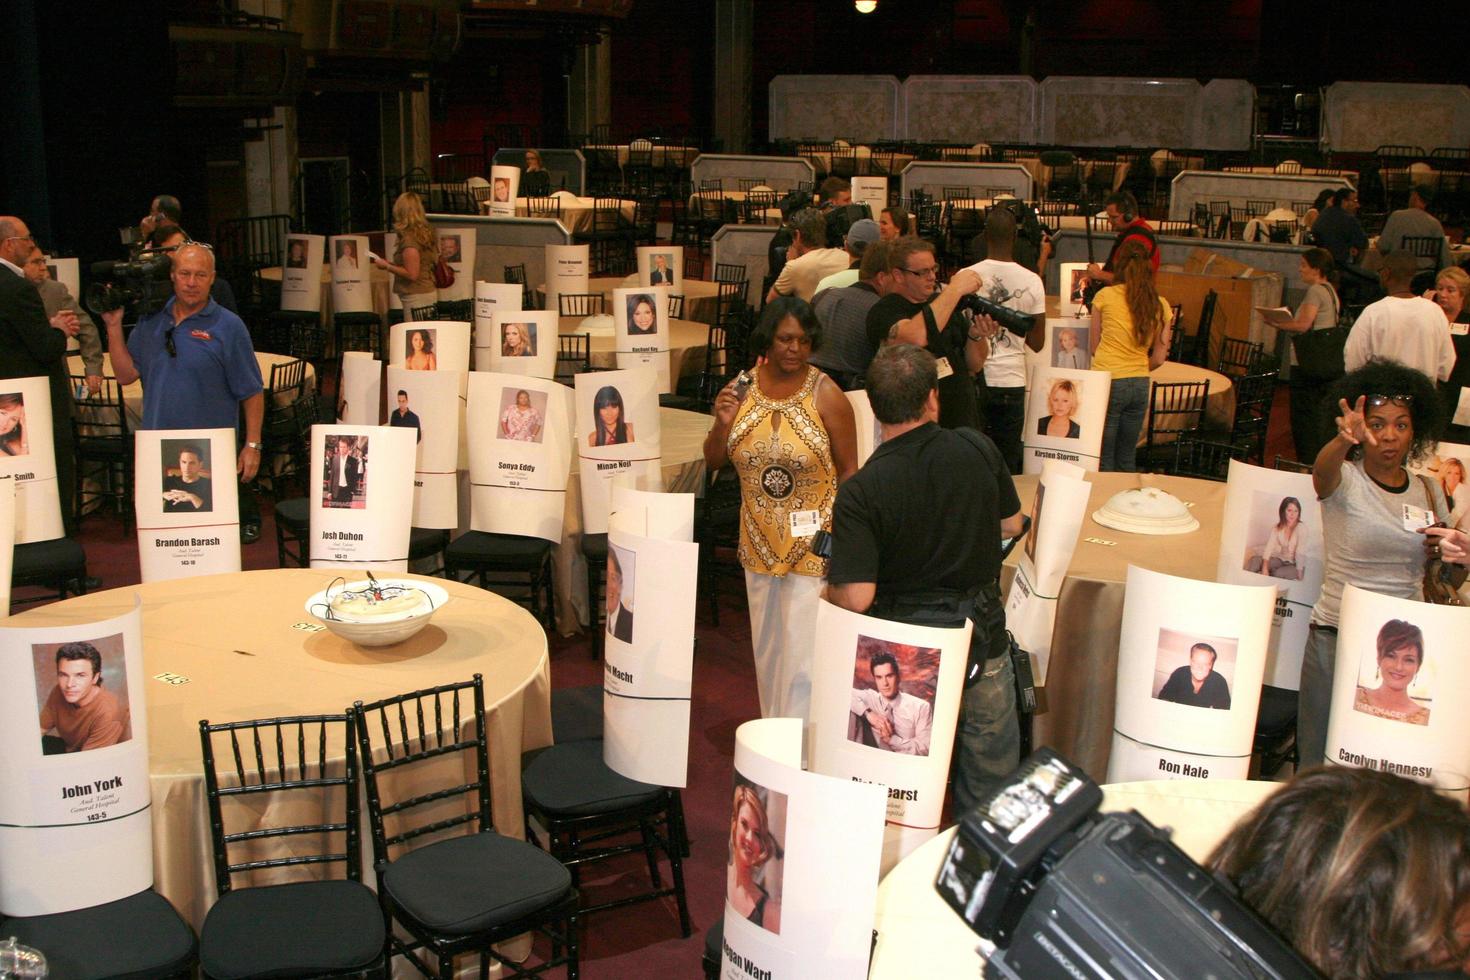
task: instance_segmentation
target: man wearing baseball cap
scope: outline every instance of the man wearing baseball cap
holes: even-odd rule
[[[846,287],[855,284],[859,278],[859,268],[865,249],[870,245],[879,241],[881,236],[877,222],[870,218],[862,218],[852,224],[846,234],[844,244],[850,259],[849,268],[827,276],[819,282],[813,295],[813,299],[826,289]]]

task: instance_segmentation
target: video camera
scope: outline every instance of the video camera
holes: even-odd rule
[[[982,971],[985,978],[1154,978],[1161,977],[1266,978],[1315,978],[1320,975],[1233,894],[1228,884],[1212,876],[1169,840],[1169,835],[1135,812],[1098,814],[1103,792],[1079,769],[1045,747],[1030,755],[1005,784],[990,792],[963,818],[935,885],[939,894],[980,937],[995,945]]]
[[[146,315],[162,308],[172,293],[170,278],[172,259],[167,251],[148,249],[127,260],[118,261],[108,260],[95,263],[90,267],[91,281],[85,293],[85,305],[94,313],[101,314],[136,303],[138,315]]]

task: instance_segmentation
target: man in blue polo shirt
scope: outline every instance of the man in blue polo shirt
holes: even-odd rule
[[[213,252],[190,242],[174,253],[173,268],[174,297],[160,310],[141,319],[125,343],[122,333],[122,309],[104,313],[113,368],[120,385],[141,379],[144,391],[142,429],[236,428],[243,409],[244,437],[236,467],[242,482],[253,481],[260,463],[264,399],[262,378],[246,326],[238,317],[211,299],[210,292],[215,276]],[[259,513],[252,494],[240,494],[242,537],[248,544],[259,536]]]

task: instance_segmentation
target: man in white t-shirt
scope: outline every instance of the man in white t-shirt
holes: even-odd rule
[[[1022,338],[999,326],[988,317],[977,317],[976,322],[989,339],[989,349],[977,381],[987,435],[995,442],[1013,475],[1021,472],[1022,447],[1021,432],[1024,420],[1026,369]],[[969,267],[984,283],[978,294],[1002,306],[1032,316],[1032,327],[1023,341],[1034,351],[1041,351],[1045,335],[1045,293],[1042,278],[1012,259],[1017,226],[1013,213],[1004,207],[993,207],[987,217],[984,232],[988,258]]]
[[[1455,362],[1455,353],[1447,319],[1437,303],[1413,294],[1411,285],[1418,268],[1417,257],[1406,251],[1397,251],[1385,256],[1379,277],[1389,295],[1367,306],[1354,323],[1344,349],[1345,367],[1351,373],[1375,358],[1393,360],[1424,373],[1432,381],[1446,381]]]
[[[795,213],[791,218],[794,234],[787,261],[767,296],[767,302],[773,301],[777,296],[796,296],[808,302],[812,300],[818,283],[827,276],[847,269],[850,262],[848,253],[844,248],[827,248],[825,217],[820,212],[809,208]]]

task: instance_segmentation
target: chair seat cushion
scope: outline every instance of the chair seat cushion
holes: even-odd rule
[[[287,525],[292,531],[304,536],[309,528],[309,500],[303,497],[277,501],[274,506],[274,512],[277,522]]]
[[[370,968],[384,954],[385,938],[383,916],[374,893],[362,883],[348,880],[325,880],[238,889],[225,893],[209,912],[201,932],[200,964],[211,980],[235,980],[297,977]]]
[[[438,842],[410,852],[390,864],[380,880],[389,899],[407,915],[435,931],[453,935],[467,935],[511,923],[554,903],[571,889],[571,874],[558,860],[531,844],[492,833],[480,833]]]
[[[86,554],[80,543],[73,539],[64,537],[48,540],[15,545],[13,553],[12,582],[17,585],[30,582],[77,577],[85,574]]]
[[[611,812],[655,800],[663,791],[661,787],[629,779],[610,769],[603,761],[603,741],[598,739],[559,743],[528,757],[522,772],[522,790],[526,805],[551,815],[568,817]]]
[[[154,980],[187,970],[194,961],[196,942],[194,934],[169,903],[157,893],[148,890],[114,902],[72,912],[0,921],[0,933],[46,953],[51,977],[68,980]]]
[[[608,553],[608,537],[607,533],[593,534],[583,533],[581,541],[581,553],[588,558],[606,560]]]
[[[542,538],[474,531],[470,531],[453,540],[446,550],[446,561],[451,565],[468,565],[513,568],[522,568],[535,565],[544,559],[551,549],[551,543]]]

